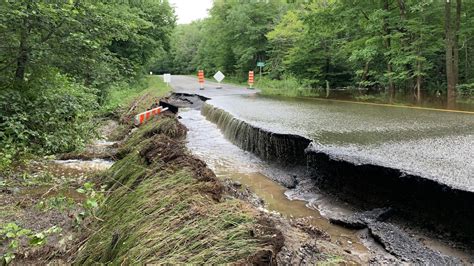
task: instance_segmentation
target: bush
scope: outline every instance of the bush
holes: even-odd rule
[[[457,86],[457,91],[459,96],[464,97],[473,97],[474,95],[474,83],[469,83],[467,84],[461,84]]]
[[[261,94],[266,95],[274,95],[291,97],[312,96],[320,96],[317,90],[310,87],[306,82],[298,80],[297,78],[291,76],[287,76],[280,80],[275,80],[264,77],[261,79],[257,79],[255,86],[261,90]]]
[[[95,91],[76,83],[72,80],[54,71],[49,71],[45,73],[41,73],[37,79],[33,78],[25,83],[21,88],[14,89],[10,88],[4,89],[0,92],[0,154],[2,158],[0,162],[0,170],[5,169],[11,162],[13,158],[21,154],[30,153],[41,155],[62,152],[68,152],[83,146],[86,140],[94,134],[93,126],[90,120],[93,112],[98,108]]]

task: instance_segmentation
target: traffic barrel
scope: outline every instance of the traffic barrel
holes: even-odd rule
[[[200,89],[203,90],[204,88],[204,71],[202,70],[198,70],[198,81],[200,85]]]
[[[248,77],[248,81],[249,89],[253,89],[254,79],[254,71],[249,71]]]

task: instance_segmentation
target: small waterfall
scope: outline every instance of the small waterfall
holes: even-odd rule
[[[202,107],[201,114],[220,128],[227,139],[244,150],[251,152],[263,159],[270,161],[275,161],[286,165],[295,164],[305,165],[305,150],[311,142],[309,139],[297,135],[273,133],[251,125],[241,120],[234,117],[225,111],[206,103]]]

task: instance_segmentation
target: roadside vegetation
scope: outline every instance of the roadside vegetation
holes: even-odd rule
[[[0,263],[47,263],[54,262],[63,263],[70,262],[76,255],[77,250],[86,237],[91,233],[90,227],[103,220],[99,217],[100,210],[107,207],[107,183],[104,179],[105,174],[97,170],[85,168],[81,169],[71,168],[56,163],[51,160],[61,156],[36,156],[30,155],[30,160],[17,161],[0,175]],[[122,140],[130,131],[133,126],[132,117],[141,110],[145,110],[154,102],[168,93],[169,89],[158,76],[148,76],[130,89],[124,89],[116,93],[111,93],[105,105],[92,115],[107,115],[108,119],[114,119],[120,122],[108,134],[108,140]],[[101,154],[90,154],[80,149],[66,155],[72,158],[92,158]],[[94,117],[88,123],[95,123],[95,128],[93,132],[104,126],[104,118]],[[124,209],[123,212],[130,212],[130,209]],[[98,137],[96,133],[89,138]]]
[[[95,135],[96,120],[92,119],[105,109],[111,111],[118,103],[118,98],[132,94],[146,87],[143,77],[148,71],[148,67],[159,51],[169,49],[170,35],[175,23],[175,18],[172,9],[166,1],[151,1],[126,1],[110,3],[103,1],[66,1],[52,3],[39,1],[3,1],[0,5],[0,33],[2,40],[0,47],[0,172],[7,171],[14,162],[22,159],[59,153],[69,152],[80,149]]]
[[[185,25],[178,25],[171,39],[171,53],[163,54],[161,59],[153,65],[154,71],[177,73],[195,74],[198,69],[203,69],[209,78],[220,69],[227,77],[246,83],[248,71],[255,70],[256,86],[262,89],[264,93],[288,96],[328,96],[325,91],[328,87],[331,91],[328,97],[338,97],[338,91],[349,95],[353,99],[375,100],[384,102],[421,104],[425,101],[452,105],[457,101],[464,104],[473,98],[474,69],[472,48],[474,44],[474,20],[469,15],[474,9],[474,1],[414,1],[410,0],[356,1],[260,1],[216,0],[210,10],[210,17]],[[264,62],[264,79],[259,81],[257,62]]]
[[[262,79],[257,79],[253,87],[260,89],[262,95],[272,95],[290,97],[316,97],[320,96],[320,91],[312,88],[309,85],[299,81],[296,77],[285,77],[284,79],[278,80],[271,79],[267,77],[263,77]]]

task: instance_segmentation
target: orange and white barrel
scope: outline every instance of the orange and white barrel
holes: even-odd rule
[[[248,84],[250,89],[254,88],[253,87],[254,81],[254,71],[249,71],[248,78]]]
[[[198,70],[198,81],[200,85],[200,89],[203,90],[204,88],[204,71],[202,70]]]

